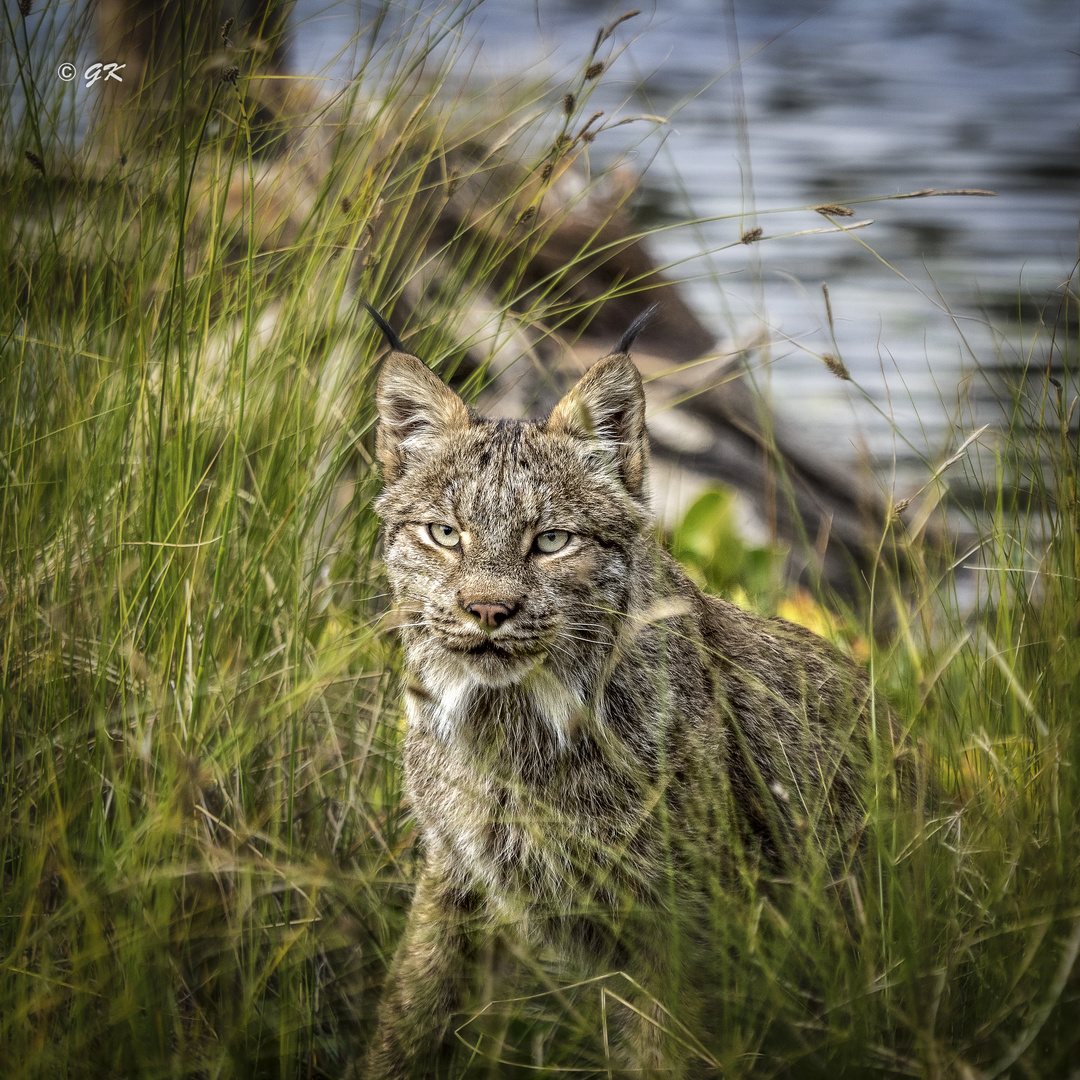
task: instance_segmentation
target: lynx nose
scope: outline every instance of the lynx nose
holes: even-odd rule
[[[499,627],[517,612],[519,605],[496,602],[473,602],[464,605],[464,610],[477,618],[485,629],[493,630]]]

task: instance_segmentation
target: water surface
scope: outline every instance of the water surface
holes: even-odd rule
[[[684,218],[736,216],[667,234],[655,245],[661,261],[682,261],[692,297],[703,318],[728,338],[766,327],[775,344],[762,358],[761,378],[786,422],[822,451],[850,460],[869,454],[887,481],[896,454],[904,483],[911,484],[919,456],[941,457],[976,423],[996,417],[978,380],[961,381],[974,356],[987,368],[1011,362],[1022,345],[1018,309],[1028,318],[1066,278],[1077,257],[1080,173],[1077,132],[1080,115],[1080,6],[1071,0],[766,0],[728,4],[714,0],[666,0],[621,26],[610,43],[626,49],[601,79],[593,101],[613,116],[656,113],[672,121],[645,139],[636,124],[603,134],[590,149],[602,162],[625,156],[639,167],[648,161],[645,198]],[[600,25],[622,11],[606,4],[541,0],[490,0],[468,25],[472,70],[503,78],[534,70],[565,80],[580,69]],[[376,8],[303,0],[297,5],[294,62],[298,70],[316,70]],[[814,212],[774,215],[768,210],[827,202],[852,204],[857,220],[874,219],[874,225],[853,235],[802,236],[719,250],[756,225],[773,235],[828,225]],[[831,351],[821,283],[829,285],[840,355],[871,401],[829,375],[809,352]],[[954,197],[856,205],[859,198],[926,189],[993,189],[996,198]],[[1003,345],[984,323],[987,312],[1008,336]]]

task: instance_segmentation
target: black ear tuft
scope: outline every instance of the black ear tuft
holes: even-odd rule
[[[398,352],[407,353],[408,351],[390,325],[376,309],[365,300],[361,299],[361,303],[372,317],[378,327],[385,337],[390,348]]]
[[[635,340],[653,318],[659,307],[659,302],[652,305],[634,319],[619,341],[614,353],[629,353]]]

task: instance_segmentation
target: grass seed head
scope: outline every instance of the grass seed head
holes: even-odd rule
[[[760,240],[763,235],[763,229],[760,227],[755,227],[743,233],[740,239],[741,243],[749,245]]]
[[[631,9],[619,16],[608,25],[599,29],[592,51],[593,55],[606,39],[612,35],[616,28],[624,22],[635,17],[640,14],[640,9]]]
[[[813,208],[820,214],[827,216],[836,216],[849,217],[854,215],[854,209],[840,204],[823,204]]]
[[[828,370],[838,378],[847,381],[851,381],[851,377],[850,373],[840,358],[831,353],[825,353],[820,357]]]
[[[576,139],[585,142],[591,142],[595,135],[593,132],[588,139],[586,136],[593,123],[604,115],[603,111],[597,111],[588,119],[577,134]]]
[[[569,116],[573,113],[576,106],[576,97],[571,91],[565,94],[563,99],[562,106],[564,114]]]
[[[221,82],[235,86],[239,73],[239,68],[235,66],[231,66],[224,69],[221,76]]]
[[[31,166],[43,176],[45,175],[45,168],[42,159],[32,150],[26,149],[24,152],[25,157]]]
[[[598,78],[603,73],[605,66],[603,62],[597,61],[592,64],[586,69],[585,76],[586,81]]]

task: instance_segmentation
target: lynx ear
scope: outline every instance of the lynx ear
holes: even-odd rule
[[[631,496],[640,497],[644,491],[648,459],[648,445],[645,421],[645,402],[640,375],[626,352],[617,352],[598,361],[554,409],[547,424],[549,430],[588,440],[595,440],[615,461],[622,482]]]
[[[377,457],[382,464],[386,481],[390,482],[402,471],[407,451],[450,430],[466,427],[469,422],[468,410],[463,401],[421,361],[411,354],[395,349],[386,358],[377,388],[377,407],[379,422],[376,444]]]

